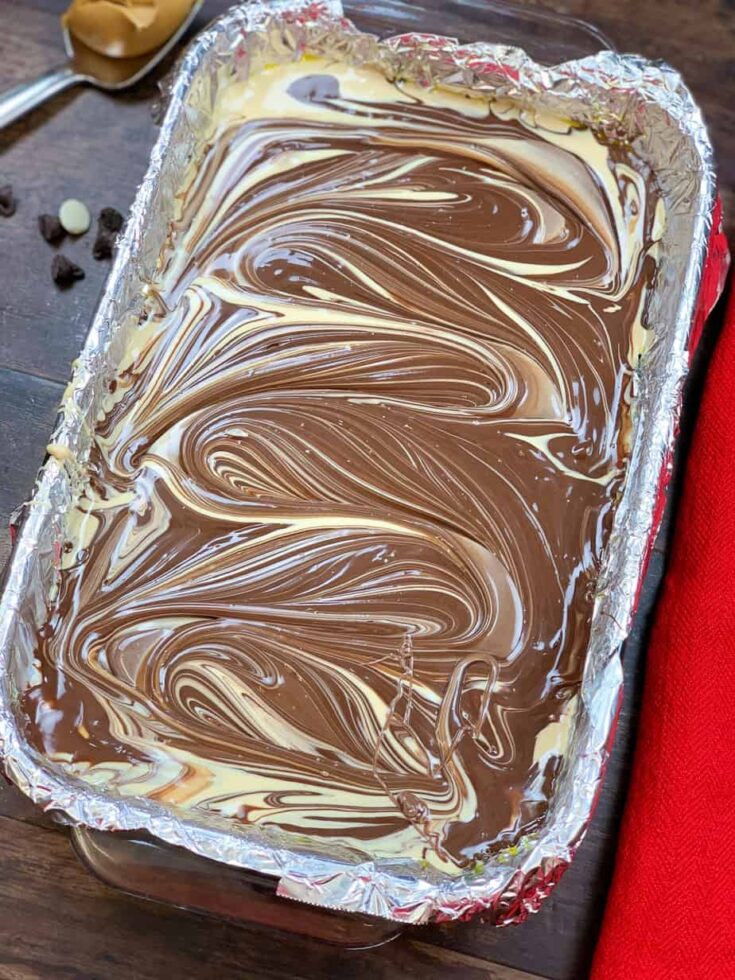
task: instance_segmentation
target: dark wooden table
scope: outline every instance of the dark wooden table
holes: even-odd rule
[[[72,853],[66,835],[12,789],[0,787],[0,980],[47,978],[126,980],[251,977],[451,977],[520,980],[525,977],[574,978],[587,975],[609,884],[633,741],[647,629],[664,563],[665,537],[659,537],[635,625],[625,651],[626,695],[617,739],[603,794],[594,821],[574,864],[540,914],[519,927],[499,931],[477,923],[418,929],[382,949],[352,954],[296,938],[240,927],[129,898],[104,887],[81,869]],[[49,280],[50,247],[38,235],[35,217],[71,195],[85,200],[93,211],[110,204],[125,212],[142,176],[156,132],[150,110],[157,88],[155,79],[117,100],[88,89],[65,94],[0,135],[0,184],[13,183],[20,203],[14,218],[0,218],[0,526],[5,526],[11,510],[30,493],[72,360],[80,348],[108,267],[91,259],[91,235],[64,248],[86,269],[86,279],[63,294]],[[730,232],[735,211],[735,69],[732,58],[735,8],[730,0],[649,0],[560,0],[546,5],[596,22],[619,48],[665,58],[683,72],[705,112],[714,136]],[[62,55],[57,19],[65,0],[0,0],[0,88],[43,70]],[[716,331],[715,323],[689,389],[683,443],[692,427],[702,371]],[[437,11],[436,30],[442,30],[442,0],[424,2]],[[8,540],[0,533],[0,568],[7,557]],[[210,0],[205,11],[211,17],[227,4]],[[364,2],[365,13],[381,5]]]

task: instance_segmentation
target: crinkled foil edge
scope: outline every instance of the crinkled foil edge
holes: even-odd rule
[[[166,842],[209,858],[277,877],[279,894],[317,905],[412,923],[463,918],[482,912],[497,924],[521,920],[540,905],[572,858],[590,820],[606,764],[622,691],[621,645],[629,629],[647,551],[655,531],[657,494],[673,445],[693,318],[716,192],[710,143],[699,111],[677,73],[665,65],[607,52],[554,67],[542,67],[518,49],[484,43],[465,46],[434,35],[405,34],[381,44],[344,21],[338,0],[316,3],[277,1],[235,7],[201,34],[183,57],[171,87],[168,108],[105,291],[63,401],[61,416],[13,555],[0,608],[0,746],[7,774],[32,800],[72,822],[103,830],[146,830]],[[637,153],[655,169],[669,216],[657,279],[648,310],[648,324],[656,339],[637,372],[632,452],[623,499],[618,507],[600,578],[578,715],[544,828],[489,860],[480,873],[450,876],[409,864],[377,862],[362,853],[327,851],[324,842],[251,828],[235,829],[224,819],[177,812],[143,799],[124,799],[90,786],[62,772],[28,745],[15,709],[19,692],[32,676],[36,626],[44,621],[55,586],[65,517],[78,488],[105,379],[113,373],[127,329],[138,322],[144,308],[144,285],[152,277],[170,218],[174,193],[206,129],[222,72],[245,72],[255,45],[274,45],[283,58],[307,49],[376,65],[390,74],[473,88],[547,109],[633,143]]]

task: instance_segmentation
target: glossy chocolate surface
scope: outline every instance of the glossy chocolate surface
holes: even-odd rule
[[[87,487],[70,528],[58,598],[39,640],[39,681],[24,696],[30,738],[45,753],[86,780],[135,795],[353,845],[377,856],[422,858],[445,869],[463,867],[539,825],[568,736],[585,657],[601,555],[624,478],[630,377],[648,335],[642,324],[663,214],[651,179],[626,150],[603,146],[589,131],[488,100],[386,81],[369,70],[306,61],[265,70],[227,89],[210,144],[184,192],[145,321],[134,333],[98,426]]]

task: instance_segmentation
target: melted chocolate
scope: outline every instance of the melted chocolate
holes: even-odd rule
[[[364,847],[376,856],[423,856],[443,867],[462,866],[533,828],[547,809],[588,644],[595,586],[611,517],[624,478],[626,399],[653,259],[654,189],[626,153],[601,146],[590,132],[476,99],[388,83],[369,71],[304,63],[266,70],[232,90],[209,148],[184,193],[145,323],[135,332],[95,435],[88,489],[79,502],[57,602],[38,641],[42,680],[24,696],[30,736],[39,748],[83,778],[119,791]]]

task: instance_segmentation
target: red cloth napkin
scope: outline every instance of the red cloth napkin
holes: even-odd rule
[[[733,980],[735,976],[735,289],[724,329],[712,359],[688,461],[672,551],[647,656],[644,698],[628,800],[621,829],[616,868],[592,972],[592,980]]]

